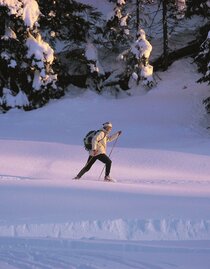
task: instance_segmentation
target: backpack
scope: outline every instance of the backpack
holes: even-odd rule
[[[86,134],[86,135],[83,140],[84,144],[85,150],[89,151],[92,150],[92,140],[95,135],[102,130],[92,130],[90,131]]]

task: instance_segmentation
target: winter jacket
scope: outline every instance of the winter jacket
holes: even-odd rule
[[[95,135],[92,140],[92,151],[90,151],[90,155],[93,156],[93,150],[95,150],[97,151],[96,156],[100,154],[106,154],[106,146],[107,142],[110,142],[116,139],[119,135],[119,133],[118,132],[110,136],[108,134],[110,133],[103,129]]]

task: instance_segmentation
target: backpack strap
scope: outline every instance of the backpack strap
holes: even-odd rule
[[[106,132],[104,130],[100,129],[99,131],[104,133],[104,137],[102,138],[103,140],[106,136]]]
[[[106,135],[105,131],[100,129],[101,130],[97,130],[97,132],[103,132],[104,133],[104,137],[97,142],[99,143],[104,139]]]

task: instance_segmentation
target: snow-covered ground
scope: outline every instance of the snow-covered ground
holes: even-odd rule
[[[132,88],[130,96],[123,94],[116,99],[110,96],[101,96],[89,91],[82,91],[74,88],[63,99],[54,101],[42,108],[29,112],[25,112],[15,109],[0,115],[0,255],[0,269],[23,268],[109,269],[168,269],[172,268],[185,269],[210,269],[210,143],[209,118],[205,111],[201,101],[209,94],[208,85],[194,82],[199,78],[195,66],[191,64],[192,59],[186,59],[174,63],[167,72],[158,74],[161,80],[156,77],[158,86],[148,92],[141,88]],[[117,183],[103,183],[103,176],[99,178],[103,165],[98,161],[80,181],[72,180],[85,163],[87,155],[82,145],[82,139],[89,130],[100,128],[105,121],[112,121],[114,131],[122,130],[122,134],[118,140],[111,156],[113,162],[112,171],[113,178],[117,179]],[[110,153],[113,143],[107,148]]]

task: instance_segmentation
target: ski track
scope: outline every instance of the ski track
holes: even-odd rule
[[[167,245],[163,242],[139,242],[91,240],[92,241],[82,240],[77,241],[69,240],[35,239],[13,239],[4,237],[0,239],[0,268],[15,269],[13,268],[29,269],[33,268],[50,269],[103,269],[107,268],[116,269],[166,269],[179,268],[180,264],[184,265],[188,265],[188,256],[192,257],[194,264],[191,268],[199,268],[208,269],[210,262],[210,242],[204,243],[200,241],[193,242],[189,245],[187,241],[175,242],[167,242]],[[178,252],[180,260],[176,258]],[[196,267],[200,265],[202,267]],[[202,263],[201,256],[203,260]]]
[[[116,184],[87,179],[76,181],[71,180],[58,182],[37,179],[16,176],[2,175],[0,194],[3,204],[0,200],[0,269],[145,269],[210,269],[210,206],[209,197],[197,197],[193,191],[188,197],[176,194],[170,196],[153,192],[156,183],[151,180],[143,182],[142,185],[122,183]],[[146,194],[141,192],[141,187],[149,182],[152,186],[152,193]],[[180,181],[180,187],[191,188],[193,183],[187,181],[186,186]],[[161,180],[158,184],[167,185],[169,181]],[[200,189],[199,184],[194,184],[196,188]],[[190,210],[193,205],[194,211]],[[207,183],[202,181],[201,185]],[[77,206],[75,211],[75,202]]]

